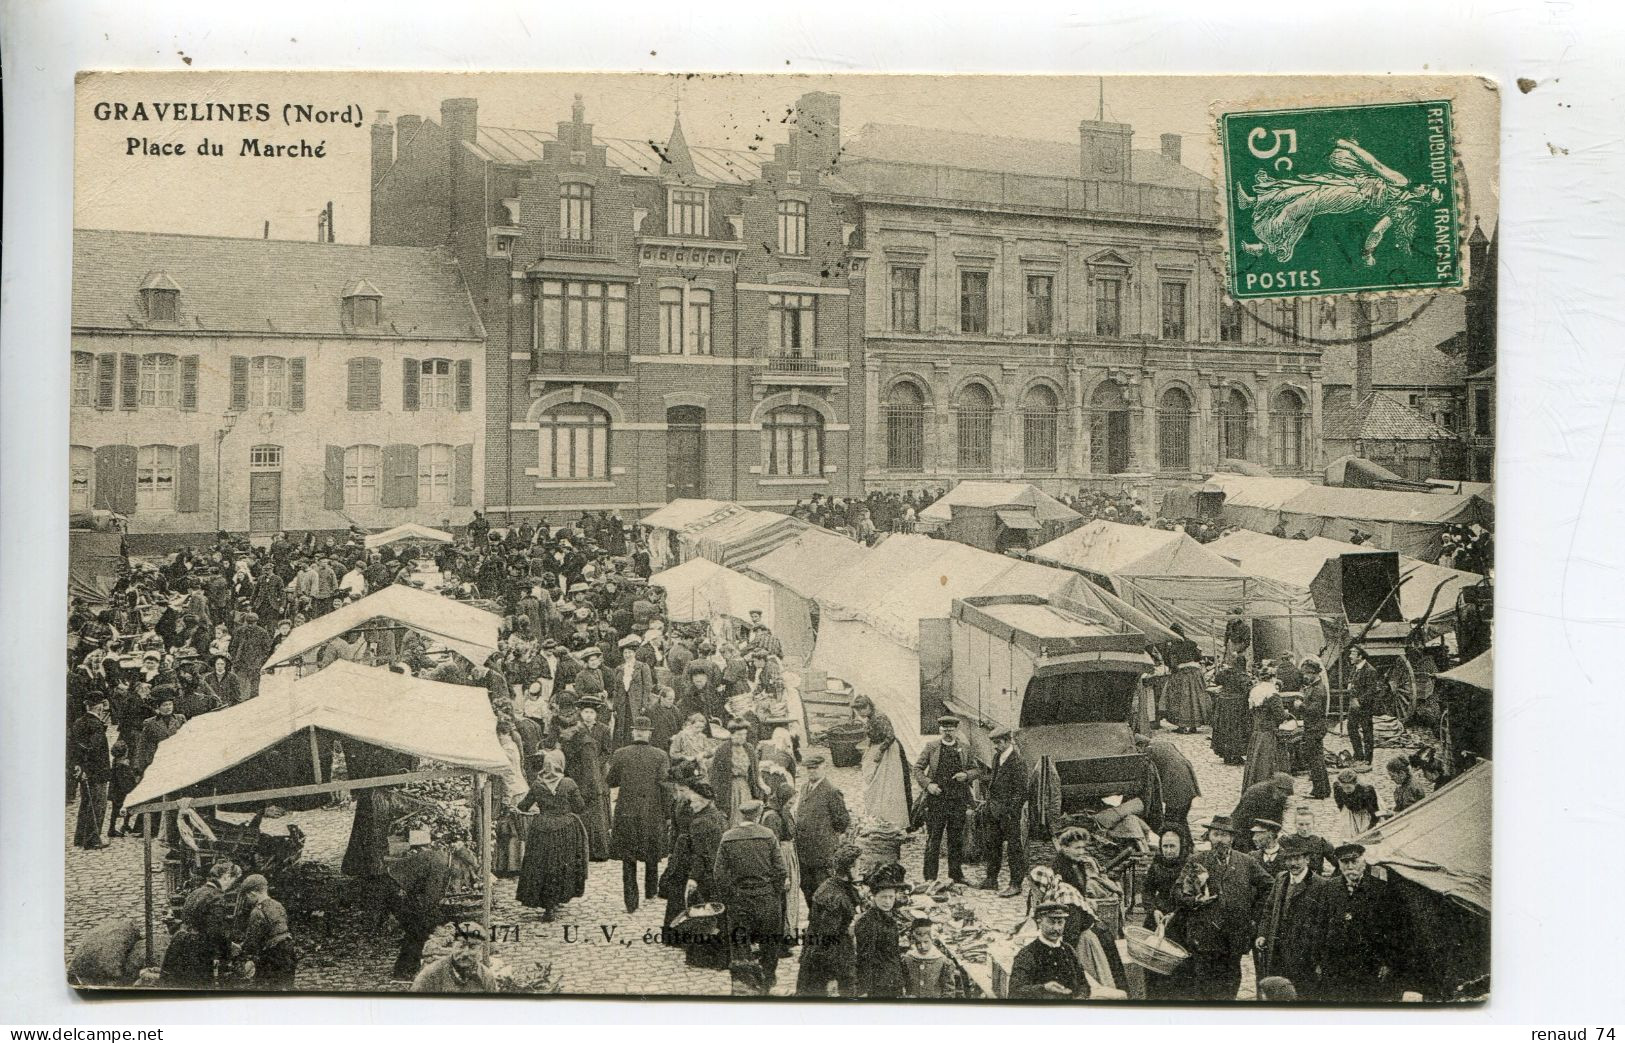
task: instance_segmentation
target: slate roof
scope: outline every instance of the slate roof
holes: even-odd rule
[[[465,144],[471,153],[484,160],[505,163],[525,163],[542,159],[543,143],[557,140],[553,131],[480,126],[475,142]],[[698,176],[716,183],[742,185],[759,178],[762,163],[772,158],[771,153],[764,155],[748,151],[688,145],[686,151]],[[625,173],[638,176],[659,176],[671,172],[663,157],[667,143],[648,140],[595,136],[595,144],[606,148],[606,162]]]
[[[1464,336],[1466,320],[1465,299],[1460,293],[1441,293],[1408,324],[1372,342],[1373,381],[1374,387],[1459,387],[1466,378],[1465,342],[1456,338]],[[1323,384],[1327,386],[1353,386],[1356,348],[1353,344],[1327,344],[1323,351]],[[1412,306],[1401,301],[1399,315],[1409,314]],[[1456,348],[1453,353],[1440,348]]]
[[[1418,411],[1382,392],[1374,392],[1359,403],[1351,404],[1341,396],[1332,396],[1326,403],[1323,416],[1323,438],[1328,441],[1413,441],[1456,440],[1456,435],[1431,420]]]
[[[842,157],[938,165],[1021,174],[1073,178],[1081,178],[1080,145],[1076,138],[1069,142],[1000,136],[964,131],[891,124],[866,123],[852,139],[843,143]],[[1165,158],[1159,151],[1134,149],[1132,153],[1132,182],[1189,190],[1211,189],[1211,182],[1200,174]]]
[[[484,330],[455,264],[444,253],[426,248],[338,244],[87,229],[74,230],[72,323],[75,329],[128,331],[148,328],[204,333],[463,340],[484,339]],[[342,297],[358,281],[375,288],[382,298],[383,326],[355,330],[344,325]],[[161,274],[179,288],[178,322],[150,325],[145,322],[139,288]]]

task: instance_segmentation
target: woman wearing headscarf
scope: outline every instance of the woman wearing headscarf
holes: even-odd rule
[[[1170,829],[1161,835],[1157,852],[1146,873],[1142,891],[1144,904],[1146,908],[1145,929],[1154,931],[1166,920],[1165,938],[1185,947],[1185,929],[1190,917],[1182,914],[1176,900],[1176,892],[1189,857],[1183,835]],[[1189,995],[1188,983],[1180,980],[1190,972],[1183,966],[1173,975],[1146,973],[1145,978],[1147,999],[1160,1000],[1183,998]]]
[[[682,729],[671,739],[668,752],[674,762],[684,760],[696,762],[705,762],[716,748],[716,742],[710,735],[706,716],[700,712],[693,712],[688,716]]]
[[[912,802],[910,766],[889,717],[877,709],[869,697],[857,694],[851,704],[854,719],[865,726],[868,746],[861,763],[865,782],[864,807],[867,814],[906,830],[910,824]]]
[[[528,827],[524,857],[520,870],[516,896],[521,905],[542,909],[542,921],[552,921],[560,905],[585,894],[588,864],[587,832],[581,818],[586,808],[576,783],[564,775],[565,755],[557,749],[541,753],[542,767],[519,806],[520,811],[536,810]]]
[[[765,788],[765,809],[760,823],[772,831],[779,841],[780,852],[787,871],[787,886],[784,893],[783,910],[784,934],[791,935],[801,927],[801,902],[799,862],[794,848],[795,821],[792,809],[796,794],[794,782],[773,778]]]
[[[1249,691],[1247,701],[1252,724],[1252,730],[1241,787],[1244,794],[1253,784],[1267,780],[1288,766],[1279,746],[1277,728],[1290,717],[1274,681],[1272,669],[1267,665],[1262,668],[1259,680]]]

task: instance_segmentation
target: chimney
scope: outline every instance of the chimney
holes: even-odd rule
[[[422,117],[418,115],[402,115],[396,119],[396,132],[397,148],[403,148],[418,129],[422,122]]]
[[[1163,158],[1174,164],[1181,164],[1182,140],[1181,135],[1174,133],[1165,133],[1160,136],[1161,153]]]
[[[840,133],[840,95],[826,92],[811,92],[801,96],[796,103],[796,128],[792,139],[795,145],[796,164],[803,170],[819,170],[831,168],[837,163],[841,148]]]
[[[1111,181],[1126,181],[1132,179],[1131,160],[1132,127],[1126,124],[1084,120],[1079,123],[1080,145],[1080,177],[1088,180]]]
[[[1355,366],[1352,404],[1357,408],[1373,393],[1372,320],[1373,302],[1362,297],[1353,298],[1355,345]]]
[[[375,185],[394,161],[394,130],[389,121],[387,111],[379,110],[371,127],[371,181]]]
[[[478,101],[472,98],[454,98],[444,100],[441,105],[442,125],[446,132],[451,143],[476,141],[478,122]]]

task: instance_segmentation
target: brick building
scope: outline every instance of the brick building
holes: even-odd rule
[[[836,495],[859,492],[863,468],[856,432],[866,421],[851,382],[862,371],[860,301],[850,276],[846,243],[852,220],[832,190],[839,138],[839,99],[811,93],[799,100],[790,141],[765,155],[689,145],[679,117],[665,144],[597,135],[578,96],[568,117],[550,131],[481,126],[474,99],[446,99],[438,121],[409,114],[390,124],[382,112],[372,128],[372,241],[377,244],[450,247],[487,328],[483,502],[497,518],[609,508],[638,513],[683,496],[717,497],[752,504],[787,504],[819,492]]]
[[[481,483],[480,437],[485,335],[456,267],[445,254],[426,249],[81,230],[74,237],[70,482],[71,509],[109,508],[127,516],[132,545],[162,547],[226,530],[256,533],[386,527],[410,520],[443,527],[468,521]]]
[[[1241,307],[1226,303],[1219,274],[1219,231],[1212,183],[1182,164],[1179,135],[1162,135],[1159,151],[1133,150],[1131,126],[1086,120],[1078,126],[1078,145],[888,125],[868,125],[844,146],[839,177],[858,200],[862,247],[853,261],[866,286],[864,379],[865,477],[869,488],[905,488],[975,477],[1018,478],[1057,493],[1097,478],[1144,487],[1213,470],[1226,458],[1258,462],[1278,474],[1314,474],[1320,460],[1320,351],[1296,335],[1309,321],[1307,302]]]

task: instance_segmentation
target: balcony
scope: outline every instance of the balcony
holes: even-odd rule
[[[753,384],[791,386],[832,386],[847,383],[850,362],[842,349],[812,349],[797,352],[767,353],[758,356],[757,363],[761,371],[752,377]]]
[[[613,353],[558,352],[539,352],[535,357],[536,365],[529,377],[532,382],[612,383],[623,383],[632,381],[630,358],[627,354]]]
[[[539,254],[542,257],[588,258],[615,258],[619,244],[617,234],[611,231],[595,230],[589,238],[568,238],[552,233],[542,235]]]

